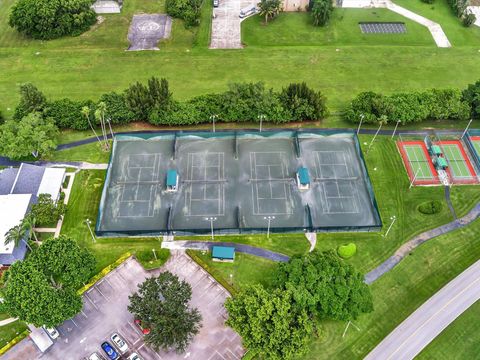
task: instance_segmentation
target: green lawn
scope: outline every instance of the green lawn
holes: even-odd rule
[[[109,163],[110,151],[104,151],[98,143],[98,142],[88,144],[79,146],[64,150],[56,151],[50,157],[46,158],[51,161],[84,161],[92,163]]]
[[[439,0],[434,2],[434,4],[427,4],[420,0],[394,0],[395,3],[419,14],[427,18],[440,24],[450,42],[454,47],[478,44],[478,40],[480,35],[480,28],[476,26],[471,26],[470,28],[466,28],[462,25],[461,20],[456,17],[451,9],[448,5],[446,0]]]
[[[385,40],[368,39],[368,44],[350,45],[358,28],[353,19],[358,10],[345,10],[344,19],[336,18],[330,26],[338,33],[328,45],[310,44],[306,46],[270,46],[266,47],[251,45],[242,50],[211,50],[207,49],[209,28],[208,12],[204,11],[204,21],[198,30],[185,30],[181,21],[174,20],[173,38],[162,45],[159,52],[126,52],[126,35],[131,15],[135,12],[163,11],[163,2],[154,2],[146,0],[134,0],[126,2],[122,14],[105,16],[105,21],[80,37],[47,41],[38,41],[25,39],[7,26],[8,11],[14,0],[0,1],[0,69],[9,69],[0,75],[0,110],[10,117],[18,100],[18,85],[27,81],[34,82],[51,100],[67,96],[76,99],[89,98],[95,100],[103,93],[114,90],[121,91],[134,81],[144,81],[152,75],[167,77],[177,100],[211,92],[225,90],[228,83],[235,81],[263,81],[277,90],[293,81],[306,81],[312,86],[325,92],[330,107],[334,112],[341,110],[359,91],[370,90],[383,92],[440,87],[461,87],[480,78],[478,63],[480,35],[476,29],[465,29],[452,14],[450,21],[461,41],[453,49],[439,49],[433,43],[420,45],[418,41],[424,37],[419,35],[411,44],[394,46],[385,44]],[[334,116],[323,122],[321,126],[345,126],[340,117]],[[303,15],[297,13],[284,15],[296,17]],[[455,68],[455,76],[444,76],[450,73]],[[312,34],[317,30],[312,27]]]
[[[477,301],[458,318],[452,323],[437,337],[420,353],[416,359],[421,360],[426,360],[435,358],[440,359],[458,360],[469,359],[478,359],[479,353],[478,349],[480,342],[480,301]]]
[[[123,254],[127,252],[135,253],[138,251],[151,251],[154,247],[159,255],[161,252],[161,241],[157,238],[97,238],[94,244],[85,222],[87,218],[91,220],[94,226],[96,219],[105,175],[105,171],[99,170],[86,170],[78,172],[75,178],[68,206],[68,211],[65,217],[62,229],[62,233],[72,237],[80,244],[90,249],[94,254],[97,260],[96,270],[99,271],[113,262]]]
[[[14,322],[4,326],[0,327],[0,348],[4,346],[14,338],[21,333],[27,329],[27,327],[25,323],[18,321]],[[5,314],[5,318],[8,318],[9,316]]]
[[[471,185],[469,186],[453,186],[450,191],[451,191],[451,200],[456,212],[457,216],[459,217],[463,216],[469,212],[474,205],[480,202],[480,185]]]
[[[248,46],[325,46],[336,44],[344,46],[349,45],[359,46],[364,45],[380,45],[391,46],[406,45],[410,46],[415,45],[429,46],[434,44],[431,34],[426,28],[386,9],[335,9],[329,24],[324,27],[313,27],[311,13],[300,12],[292,13],[282,13],[275,19],[265,26],[263,17],[259,15],[249,18],[242,23],[242,41]],[[362,34],[358,22],[388,22],[404,22],[407,27],[407,34]]]

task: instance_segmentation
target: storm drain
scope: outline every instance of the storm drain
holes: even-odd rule
[[[400,22],[367,22],[363,23],[359,23],[360,28],[362,33],[371,34],[397,34],[406,33],[406,27],[404,23]]]

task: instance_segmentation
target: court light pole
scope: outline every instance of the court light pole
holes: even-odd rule
[[[399,124],[401,121],[399,120],[397,120],[394,130],[392,134],[391,139],[395,138],[394,137]]]
[[[154,247],[152,250],[155,260],[158,260]]]
[[[260,120],[259,128],[259,132],[262,132],[262,127],[263,121],[266,117],[266,116],[262,114],[258,116],[259,122]]]
[[[421,168],[418,168],[409,186],[409,189],[411,189],[411,188],[416,180],[416,179]]]
[[[210,118],[212,121],[212,129],[215,134],[216,129],[215,128],[215,122],[218,117],[218,116],[214,114],[215,115],[211,115]]]
[[[467,125],[460,139],[464,139],[463,138],[467,132],[473,120],[474,119],[470,119],[470,120]]]
[[[96,241],[94,234],[91,228],[91,220],[87,218],[85,221],[89,230],[90,233],[92,237],[92,242],[95,243]]]
[[[217,220],[217,218],[215,217],[206,217],[208,218],[204,218],[208,221],[210,221],[211,233],[211,239],[214,240],[214,231],[213,222]]]
[[[396,220],[396,216],[395,215],[390,218],[392,221],[384,236],[386,238],[388,235]]]
[[[359,131],[360,131],[362,123],[364,118],[364,114],[361,114],[360,117],[360,121],[359,125],[357,129],[357,135],[359,135]]]
[[[270,230],[271,221],[275,219],[275,216],[268,216],[264,217],[264,220],[267,220],[267,239],[269,238]]]

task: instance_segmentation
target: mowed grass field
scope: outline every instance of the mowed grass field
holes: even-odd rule
[[[480,29],[463,27],[452,14],[444,19],[451,29],[453,49],[440,49],[435,46],[424,29],[405,20],[409,31],[405,37],[392,44],[391,36],[382,37],[375,35],[368,38],[360,34],[357,21],[371,21],[377,18],[392,19],[397,16],[384,11],[360,10],[336,10],[331,24],[324,30],[308,27],[306,14],[284,14],[266,27],[260,24],[257,18],[249,19],[246,24],[257,21],[258,36],[255,29],[250,29],[246,48],[241,50],[208,50],[210,25],[209,2],[205,2],[202,25],[197,29],[185,30],[181,21],[174,20],[172,38],[160,46],[161,50],[154,52],[127,52],[127,33],[132,14],[142,12],[164,12],[163,1],[141,0],[127,1],[121,15],[106,15],[104,21],[79,37],[45,41],[27,40],[7,25],[9,9],[15,0],[3,0],[0,5],[0,109],[9,117],[18,101],[18,85],[28,81],[33,82],[50,98],[97,99],[103,93],[114,90],[121,91],[134,81],[144,81],[152,75],[168,78],[176,98],[183,99],[210,92],[224,91],[230,82],[261,81],[277,90],[293,81],[305,81],[312,86],[325,92],[332,112],[341,110],[358,92],[368,90],[383,92],[441,87],[463,87],[480,77],[478,62],[480,55]],[[272,35],[284,20],[293,26],[287,38],[284,30],[276,37]],[[346,126],[339,117],[331,117],[322,126]],[[446,7],[439,1],[435,6],[438,11]],[[269,39],[270,46],[264,46],[265,39]]]

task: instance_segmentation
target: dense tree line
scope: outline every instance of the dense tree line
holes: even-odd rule
[[[311,337],[320,332],[321,320],[327,319],[347,321],[357,319],[359,315],[373,311],[372,297],[369,289],[363,280],[363,275],[339,258],[334,251],[320,252],[316,250],[306,255],[292,257],[289,262],[280,264],[274,277],[274,288],[266,289],[261,285],[250,286],[233,298],[228,299],[225,305],[229,314],[227,324],[237,331],[242,337],[245,347],[264,358],[273,359],[293,359],[306,354]]]
[[[91,8],[94,0],[18,0],[12,8],[9,19],[9,25],[18,31],[32,38],[46,40],[58,38],[64,36],[74,36],[79,35],[89,29],[96,21],[96,14]]]
[[[377,123],[381,121],[394,122],[399,121],[403,124],[428,120],[464,120],[470,118],[471,106],[467,100],[464,93],[456,89],[431,89],[433,90],[410,92],[396,93],[389,95],[384,95],[370,91],[361,93],[354,98],[347,108],[344,114],[345,119],[356,124],[363,118],[364,123]]]

